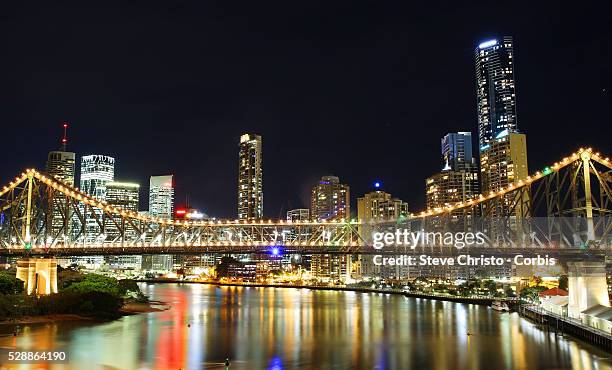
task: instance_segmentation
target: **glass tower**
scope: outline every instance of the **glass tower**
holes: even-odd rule
[[[518,132],[516,105],[513,41],[512,36],[505,36],[501,38],[492,39],[481,43],[475,48],[476,79],[479,146],[481,150],[503,131]]]
[[[238,219],[261,219],[263,216],[263,198],[262,175],[262,140],[261,136],[253,134],[245,134],[240,137],[239,150],[239,166],[238,189]]]

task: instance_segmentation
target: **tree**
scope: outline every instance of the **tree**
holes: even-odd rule
[[[568,277],[567,275],[563,275],[559,277],[558,285],[559,289],[568,290]]]
[[[68,292],[81,293],[97,292],[106,293],[117,297],[121,297],[127,293],[125,289],[121,287],[116,279],[102,275],[96,274],[87,274],[82,281],[73,283],[64,290]]]
[[[532,280],[535,285],[536,286],[540,286],[543,281],[543,279],[539,276],[533,276]]]
[[[16,278],[15,271],[4,271],[0,273],[0,293],[7,295],[10,294],[15,294],[23,292],[24,286],[24,282]]]

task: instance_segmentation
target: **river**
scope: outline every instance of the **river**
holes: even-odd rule
[[[102,323],[74,321],[21,325],[18,337],[12,337],[13,326],[0,325],[0,347],[36,350],[47,349],[65,350],[69,358],[69,363],[40,366],[26,365],[5,368],[30,369],[225,369],[224,360],[229,357],[231,369],[486,369],[541,369],[612,370],[612,355],[582,342],[547,331],[513,313],[500,313],[483,306],[436,301],[388,294],[279,288],[223,287],[195,284],[142,284],[142,289],[152,299],[166,302],[173,307],[166,311],[127,316],[115,321]]]

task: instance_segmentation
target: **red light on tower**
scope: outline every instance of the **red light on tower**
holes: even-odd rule
[[[186,215],[187,212],[186,209],[177,209],[176,214],[178,216],[182,216]]]

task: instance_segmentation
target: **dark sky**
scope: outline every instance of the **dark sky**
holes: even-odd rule
[[[424,179],[441,168],[439,140],[446,132],[476,130],[474,46],[490,36],[509,34],[515,37],[518,125],[527,135],[531,172],[586,145],[612,156],[612,40],[610,8],[573,2],[572,7],[532,1],[525,5],[512,1],[479,3],[316,1],[211,1],[83,2],[49,2],[4,2],[0,11],[0,130],[1,142],[0,177],[3,184],[29,166],[43,168],[48,151],[59,147],[61,121],[70,121],[70,149],[80,155],[107,154],[117,158],[116,179],[141,182],[145,194],[150,174],[175,173],[180,203],[188,192],[192,205],[216,217],[235,218],[239,134],[252,131],[263,135],[265,215],[276,219],[289,208],[308,206],[310,186],[322,175],[335,174],[351,186],[352,200],[370,190],[374,179],[382,180],[387,191],[409,202],[412,212],[424,206]]]

